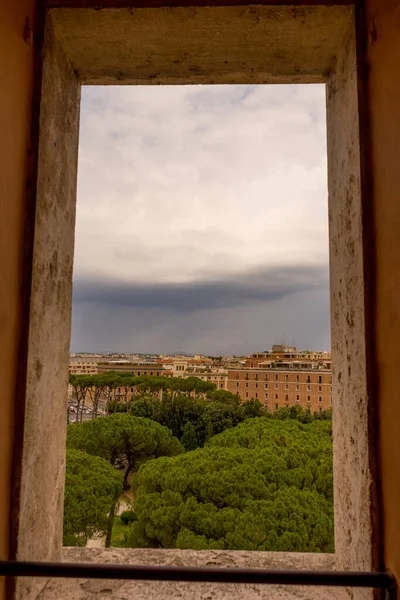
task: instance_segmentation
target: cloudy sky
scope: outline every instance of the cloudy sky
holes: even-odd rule
[[[301,348],[330,349],[329,305],[325,105],[324,86],[186,86],[84,87],[82,101],[74,280],[73,321],[71,345],[72,351],[199,352],[210,354],[241,354],[269,348],[272,343],[294,343]]]

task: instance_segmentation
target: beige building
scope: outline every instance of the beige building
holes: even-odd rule
[[[228,374],[227,370],[223,369],[211,369],[213,370],[201,371],[197,370],[189,371],[187,372],[186,377],[195,377],[203,381],[211,383],[215,385],[217,389],[222,389],[227,390],[228,380]]]
[[[271,350],[262,352],[254,353],[245,358],[245,366],[250,368],[261,367],[273,367],[278,364],[280,367],[311,368],[320,367],[331,368],[331,352],[321,352],[305,350],[299,351],[295,346],[277,345],[273,345]]]
[[[132,376],[164,376],[163,366],[159,363],[132,363],[128,361],[109,361],[107,362],[102,362],[97,364],[97,373],[102,374],[110,371],[121,372],[127,372],[132,374]]]
[[[189,365],[188,360],[180,359],[173,359],[171,365],[170,363],[169,367],[172,371],[173,376],[176,377],[180,378],[187,377],[186,373]]]
[[[69,369],[69,374],[97,374],[97,361],[89,358],[74,357],[70,358]]]

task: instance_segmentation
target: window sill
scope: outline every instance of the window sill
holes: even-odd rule
[[[338,589],[271,585],[258,585],[170,582],[124,581],[76,579],[54,579],[48,581],[36,600],[53,600],[58,597],[67,600],[91,600],[107,598],[122,600],[129,598],[140,600],[163,598],[181,598],[197,600],[208,598],[228,600],[256,600],[264,598],[270,600],[289,600],[304,598],[311,600],[332,600],[338,596]],[[329,554],[229,551],[210,551],[102,548],[63,548],[62,559],[69,562],[146,564],[221,567],[230,567],[324,569],[335,570],[335,558],[333,554]]]

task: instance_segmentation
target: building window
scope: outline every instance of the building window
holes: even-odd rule
[[[320,375],[318,380],[320,384],[321,382],[322,384],[322,376]]]
[[[258,389],[258,383],[255,383],[255,388]]]
[[[300,387],[297,383],[296,387],[296,391],[299,391],[300,389]]]
[[[287,383],[285,386],[285,390],[289,390],[289,386]]]
[[[247,381],[245,384],[246,389],[247,387],[248,389],[248,385],[249,385]]]
[[[277,382],[278,378],[278,374],[275,374],[275,379]]]
[[[323,411],[323,407],[319,406],[321,407],[318,407],[319,412],[322,412]]]
[[[332,405],[333,402],[332,397],[330,397],[330,402]]]
[[[309,385],[307,385],[307,391],[311,391],[311,386]]]
[[[322,396],[319,396],[318,401],[320,403],[324,402],[323,401],[323,400]]]
[[[255,379],[258,380],[258,376],[259,377],[257,373],[255,375]]]
[[[248,393],[247,391],[245,395],[246,397],[247,399],[248,397]]]
[[[287,393],[285,396],[285,401],[288,401],[289,399]]]
[[[299,375],[296,375],[296,381],[299,382],[300,380],[300,379]]]
[[[275,385],[275,390],[278,390],[279,389],[279,385],[277,382]]]
[[[268,383],[265,383],[265,389],[268,389]]]
[[[265,393],[265,399],[268,400],[268,393]]]
[[[286,383],[288,380],[288,376],[286,373],[285,378]]]
[[[276,400],[278,400],[278,394],[276,394],[275,397]]]
[[[222,389],[224,387],[222,382],[221,384],[220,382],[220,388]]]
[[[318,391],[321,392],[322,392],[322,387],[320,384],[318,387]]]
[[[255,393],[255,398],[258,399],[258,393]]]
[[[307,396],[307,403],[311,403],[311,397],[309,396]]]
[[[239,379],[239,373],[236,373],[236,379]]]
[[[238,387],[239,389],[240,384],[238,381],[236,384],[237,389]]]
[[[278,405],[279,407],[278,403],[275,403],[275,409],[278,409]]]
[[[298,395],[296,395],[296,402],[299,402],[300,400],[300,396]]]
[[[267,380],[268,382],[268,374],[265,374],[264,378],[266,382]]]

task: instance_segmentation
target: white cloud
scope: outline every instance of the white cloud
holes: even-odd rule
[[[286,332],[288,341],[296,340],[299,347],[329,348],[329,295],[327,289],[328,241],[325,102],[323,86],[257,86],[91,87],[83,88],[74,277],[76,290],[73,313],[72,349],[76,350],[177,351],[238,353],[267,348]],[[275,277],[283,277],[282,294],[273,297],[266,292],[276,286]],[[259,273],[248,294],[242,291],[251,273]]]
[[[89,87],[83,89],[79,174],[75,269],[77,275],[113,276],[126,281],[176,282],[208,278],[221,272],[235,272],[258,267],[294,263],[327,264],[327,203],[324,87],[310,86],[259,86]]]

